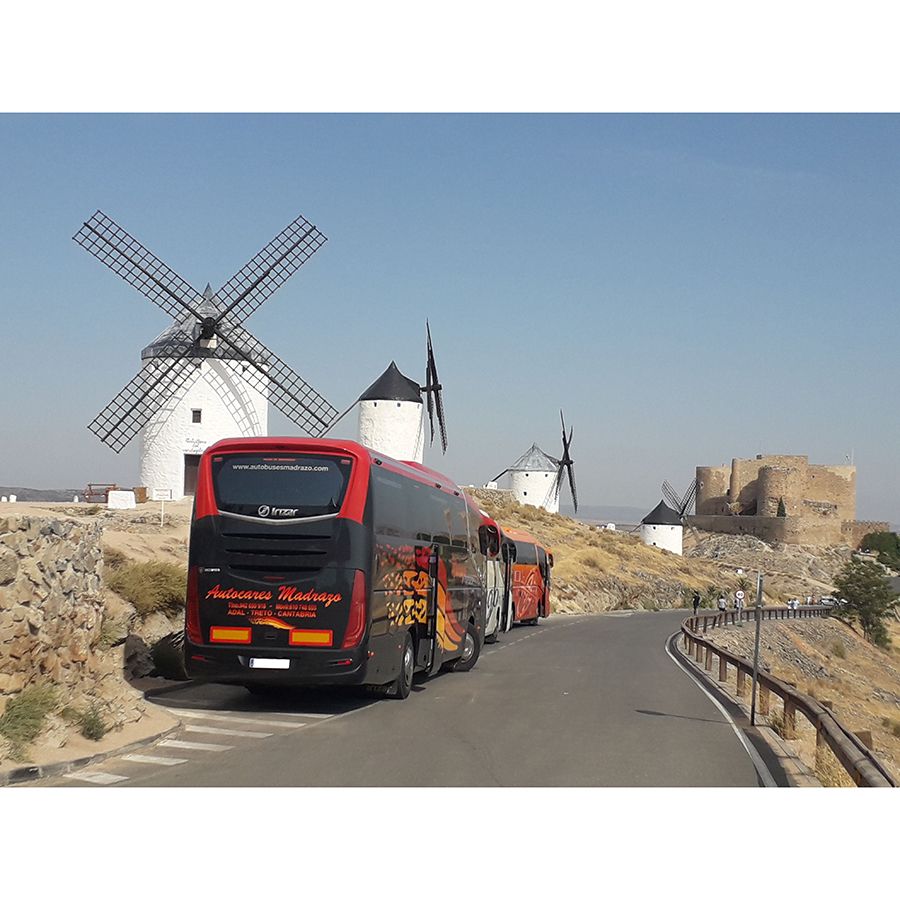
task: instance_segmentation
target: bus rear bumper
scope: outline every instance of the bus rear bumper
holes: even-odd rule
[[[260,684],[289,686],[316,685],[357,685],[365,683],[367,666],[367,655],[364,649],[334,650],[289,650],[277,651],[270,648],[246,648],[197,646],[185,643],[185,665],[187,673],[194,680],[226,684]],[[288,662],[288,668],[265,668],[257,661],[276,660]]]

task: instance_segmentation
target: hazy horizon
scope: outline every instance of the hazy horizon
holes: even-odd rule
[[[6,115],[0,116],[0,297],[7,379],[1,395],[0,483],[42,489],[105,481],[137,484],[137,440],[117,456],[87,431],[86,425],[138,370],[141,350],[167,326],[169,318],[70,239],[99,207],[198,289],[221,284],[299,213],[327,234],[328,243],[246,323],[250,330],[342,411],[392,361],[416,381],[423,378],[425,318],[430,319],[448,419],[449,453],[426,449],[426,462],[464,484],[486,482],[535,442],[554,457],[560,455],[559,408],[575,431],[572,453],[582,505],[652,509],[664,478],[683,491],[698,465],[717,465],[763,453],[807,454],[813,464],[843,464],[851,453],[858,468],[857,517],[900,522],[899,426],[888,402],[896,374],[898,200],[900,195],[900,119],[895,115]],[[270,433],[298,433],[273,410]],[[333,433],[340,438],[356,435],[353,413]]]

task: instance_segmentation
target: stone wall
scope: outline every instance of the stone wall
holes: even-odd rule
[[[65,687],[72,687],[83,682],[89,673],[92,646],[99,637],[103,603],[101,592],[102,553],[100,546],[101,527],[97,524],[27,516],[0,517],[0,708],[5,708],[7,698],[37,680],[46,680]]]
[[[845,543],[840,521],[833,517],[814,519],[806,519],[797,517],[730,516],[691,516],[688,521],[700,530],[736,535],[745,534],[752,535],[769,543],[773,542],[825,546],[839,545]]]
[[[698,485],[695,507],[698,515],[724,515],[727,511],[729,483],[732,469],[728,466],[699,466],[696,470]]]
[[[842,522],[842,534],[844,543],[853,548],[858,549],[862,540],[867,534],[881,532],[887,532],[892,530],[890,523],[882,521],[856,521],[846,522]]]
[[[837,515],[840,520],[853,521],[856,515],[856,466],[830,466],[812,465],[808,467],[804,493],[804,500],[832,503],[837,507]]]

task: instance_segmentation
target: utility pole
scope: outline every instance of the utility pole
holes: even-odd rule
[[[755,715],[757,691],[760,638],[762,601],[763,591],[763,576],[761,572],[757,572],[757,591],[755,612],[756,620],[755,645],[753,663],[752,683],[751,706],[751,726],[755,726]]]

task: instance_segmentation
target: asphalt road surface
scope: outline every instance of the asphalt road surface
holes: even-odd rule
[[[304,692],[274,701],[261,701],[240,688],[211,685],[189,686],[153,699],[182,718],[182,731],[150,747],[41,784],[153,786],[758,786],[755,767],[731,725],[703,691],[668,657],[665,640],[678,629],[684,611],[623,615],[554,617],[535,627],[518,626],[492,646],[486,646],[476,667],[468,673],[444,673],[420,684],[406,701],[353,696],[335,691]]]

